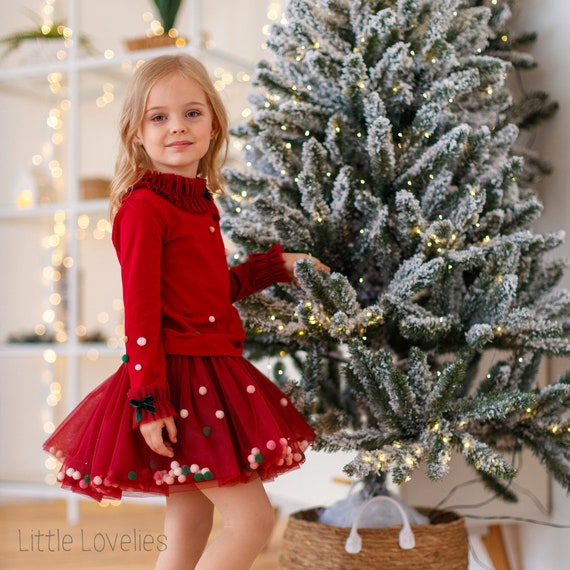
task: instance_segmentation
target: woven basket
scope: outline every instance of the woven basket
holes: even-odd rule
[[[418,508],[417,510],[430,518],[431,524],[411,526],[415,539],[415,547],[407,550],[400,549],[399,542],[400,526],[377,529],[362,529],[358,531],[362,539],[362,549],[357,555],[346,552],[345,545],[351,529],[325,525],[318,522],[321,509],[313,509],[294,513],[289,518],[282,542],[282,550],[279,561],[281,570],[370,570],[374,569],[397,570],[468,570],[468,543],[463,519],[454,513]]]

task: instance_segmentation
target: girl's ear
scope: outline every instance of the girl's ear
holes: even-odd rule
[[[212,140],[218,135],[220,130],[218,120],[214,117],[212,121],[212,128],[210,136],[210,140]]]

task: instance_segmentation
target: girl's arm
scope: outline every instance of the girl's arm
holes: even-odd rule
[[[230,301],[235,302],[264,289],[277,282],[290,282],[294,277],[293,270],[294,264],[298,259],[305,258],[313,259],[318,270],[330,271],[330,268],[315,258],[303,253],[284,253],[281,246],[277,244],[264,253],[252,253],[245,262],[230,268]]]
[[[121,267],[121,271],[125,316],[126,353],[123,359],[129,371],[130,385],[127,402],[133,407],[133,427],[177,415],[170,402],[169,386],[166,379],[164,350],[161,337],[161,266],[162,244],[166,223],[165,216],[160,213],[160,200],[151,191],[139,190],[129,196],[115,217],[113,228],[113,241]]]

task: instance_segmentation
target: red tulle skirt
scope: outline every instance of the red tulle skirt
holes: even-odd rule
[[[178,441],[173,445],[174,457],[170,458],[158,455],[149,449],[138,429],[132,429],[133,409],[129,404],[127,395],[130,385],[126,364],[122,365],[114,374],[84,398],[66,418],[44,444],[44,449],[63,463],[57,477],[63,487],[99,500],[104,498],[119,499],[124,494],[150,493],[167,495],[176,491],[190,491],[206,486],[220,486],[246,482],[253,477],[269,480],[300,465],[304,460],[304,451],[316,435],[289,400],[272,382],[243,357],[203,357],[167,355],[167,376],[170,386],[171,402],[180,416],[176,419]]]

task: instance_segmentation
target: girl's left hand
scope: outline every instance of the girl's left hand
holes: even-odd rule
[[[325,271],[330,274],[331,269],[326,265],[316,258],[310,255],[303,253],[283,253],[282,256],[283,257],[285,270],[286,270],[290,277],[294,278],[294,265],[297,260],[305,258],[310,259],[314,262],[315,269],[321,271]]]
[[[174,452],[171,443],[176,443],[177,439],[177,431],[175,422],[173,416],[168,417],[145,423],[140,425],[139,429],[148,446],[156,453],[168,457],[174,457]],[[164,440],[162,431],[165,428],[169,438],[170,442]]]

